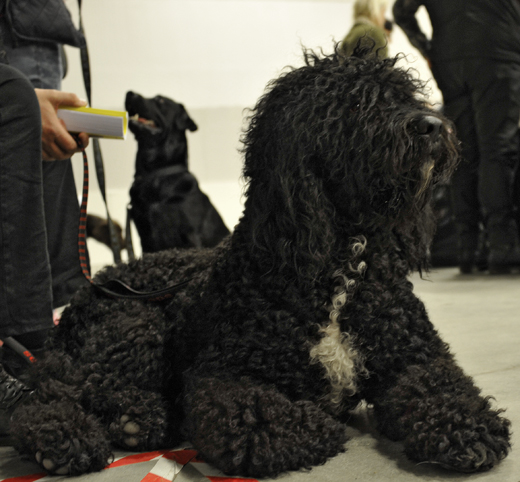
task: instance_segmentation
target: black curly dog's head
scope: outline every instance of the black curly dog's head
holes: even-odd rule
[[[287,263],[302,251],[290,246],[305,246],[308,253],[307,264],[327,256],[327,252],[339,237],[362,235],[368,239],[372,234],[390,231],[400,233],[418,248],[409,261],[415,267],[425,265],[421,257],[426,251],[431,234],[429,204],[433,184],[450,175],[456,164],[458,151],[452,125],[442,116],[428,107],[423,98],[423,84],[395,66],[397,59],[375,60],[366,49],[357,48],[352,57],[344,57],[337,49],[333,54],[320,56],[311,51],[305,51],[305,66],[289,71],[270,83],[268,90],[255,107],[243,139],[245,159],[244,175],[248,183],[246,207],[255,221],[252,231],[255,244],[262,250],[281,253],[281,261]],[[273,239],[278,239],[278,247],[269,246]]]

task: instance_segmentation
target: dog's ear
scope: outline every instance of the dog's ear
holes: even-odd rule
[[[182,111],[181,115],[177,116],[174,121],[175,125],[178,129],[183,131],[188,130],[192,132],[197,130],[198,126],[195,123],[190,117],[183,105],[181,105]]]
[[[285,266],[298,275],[300,282],[312,284],[323,272],[328,263],[332,251],[331,247],[335,242],[335,233],[333,227],[334,208],[323,190],[322,180],[310,172],[305,172],[303,166],[297,166],[295,171],[287,173],[288,163],[281,162],[274,165],[268,177],[260,182],[251,179],[247,192],[246,208],[255,221],[251,228],[255,247],[266,254],[265,263],[274,269],[283,270]]]

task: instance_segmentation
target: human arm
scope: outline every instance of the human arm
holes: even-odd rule
[[[39,101],[42,120],[42,158],[47,161],[67,159],[87,146],[89,141],[89,136],[84,133],[77,134],[81,143],[81,147],[79,147],[75,139],[67,130],[62,120],[58,118],[57,111],[60,106],[67,106],[78,107],[85,106],[86,102],[81,100],[74,93],[68,93],[50,89],[34,89]]]
[[[421,30],[416,18],[415,15],[417,11],[422,4],[422,0],[396,0],[393,7],[393,15],[396,23],[404,32],[413,46],[418,49],[425,59],[430,63],[430,56],[431,42]]]

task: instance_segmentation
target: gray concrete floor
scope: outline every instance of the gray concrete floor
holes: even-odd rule
[[[456,474],[434,466],[411,464],[402,454],[401,446],[378,436],[374,429],[370,413],[365,409],[360,409],[353,415],[348,431],[352,438],[347,445],[347,451],[309,472],[295,472],[286,474],[275,480],[282,482],[320,482],[359,481],[368,482],[393,481],[398,482],[437,481],[520,482],[520,454],[518,444],[520,418],[520,275],[496,276],[481,275],[461,276],[456,269],[447,268],[434,271],[424,279],[414,276],[413,280],[417,293],[424,301],[433,322],[452,349],[462,367],[473,377],[484,393],[495,396],[497,406],[507,409],[506,415],[513,423],[513,449],[509,456],[498,467],[487,473],[472,475]],[[22,460],[10,446],[2,446],[0,450],[0,480],[26,481],[41,480],[38,476],[23,478],[18,477],[41,472],[36,464]],[[142,481],[155,465],[156,460],[68,479],[72,481]],[[200,464],[186,465],[176,478],[176,482],[193,481],[208,481],[200,472]],[[117,458],[128,454],[124,452],[115,452]]]

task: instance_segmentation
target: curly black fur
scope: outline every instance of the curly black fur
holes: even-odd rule
[[[289,71],[273,82],[254,110],[244,140],[245,174],[248,184],[244,214],[234,233],[217,248],[205,250],[169,251],[144,256],[142,260],[107,268],[95,277],[99,283],[117,277],[137,289],[152,290],[180,280],[192,279],[172,300],[156,303],[107,299],[93,289],[78,291],[49,344],[49,355],[37,367],[34,396],[14,414],[13,433],[19,451],[36,458],[49,472],[79,473],[102,468],[110,458],[109,442],[137,450],[147,450],[188,438],[205,459],[226,472],[261,477],[315,465],[344,450],[346,431],[340,420],[363,399],[372,404],[382,433],[402,443],[411,460],[440,464],[459,471],[487,470],[509,453],[509,424],[456,364],[447,346],[439,337],[407,277],[412,271],[425,269],[433,223],[429,203],[433,184],[449,175],[456,165],[457,147],[450,123],[424,106],[420,84],[395,65],[396,59],[376,60],[359,48],[351,58],[305,52],[305,66]]]

